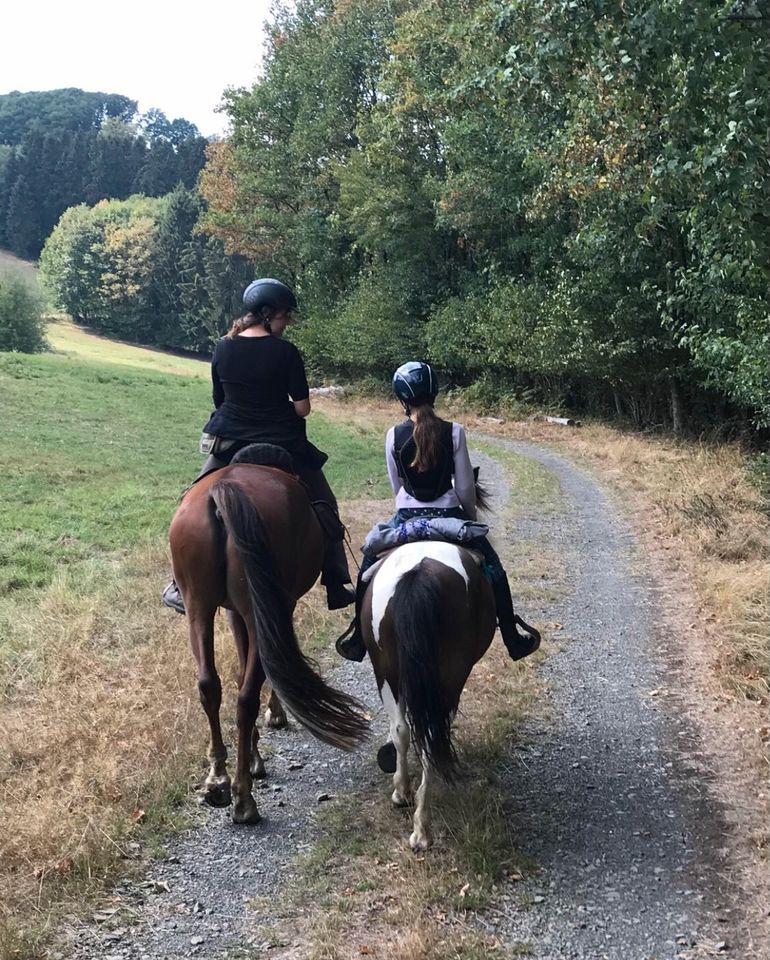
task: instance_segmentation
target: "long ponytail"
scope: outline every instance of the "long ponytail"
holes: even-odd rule
[[[415,455],[410,465],[420,472],[425,472],[436,466],[440,460],[441,448],[441,428],[444,423],[435,413],[432,402],[426,402],[411,406],[411,412],[414,417],[413,438],[416,449]]]
[[[263,306],[254,312],[249,312],[240,317],[236,318],[226,336],[230,338],[234,338],[247,329],[253,326],[260,325],[264,326],[267,331],[270,332],[270,322],[275,316],[278,311],[268,306]]]

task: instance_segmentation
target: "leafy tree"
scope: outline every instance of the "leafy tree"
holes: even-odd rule
[[[16,271],[0,271],[0,351],[15,351],[27,353],[41,352],[47,348],[45,339],[41,300],[36,289]]]

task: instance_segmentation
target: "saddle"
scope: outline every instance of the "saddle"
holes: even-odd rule
[[[297,473],[292,455],[283,448],[273,444],[261,443],[253,443],[239,450],[232,458],[231,464],[247,464],[273,467],[282,470],[302,482]],[[332,504],[323,500],[310,500],[325,537],[329,542],[341,542],[345,535],[345,528]]]

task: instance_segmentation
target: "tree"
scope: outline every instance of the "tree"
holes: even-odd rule
[[[0,351],[15,351],[27,353],[36,353],[47,349],[44,333],[45,326],[42,316],[42,306],[37,290],[26,280],[14,271],[0,272]]]

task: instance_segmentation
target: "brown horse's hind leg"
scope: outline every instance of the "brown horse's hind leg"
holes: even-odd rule
[[[208,754],[211,765],[204,787],[202,799],[214,807],[228,806],[231,801],[230,779],[226,769],[227,751],[222,738],[219,713],[221,702],[221,682],[215,668],[214,651],[214,611],[188,610],[189,631],[192,650],[197,664],[199,694],[201,703],[209,721],[211,738]]]
[[[248,631],[245,622],[240,614],[234,611],[228,611],[228,620],[236,647],[239,663],[238,673],[236,678],[239,691],[242,688],[247,667],[248,653]],[[255,722],[251,740],[251,748],[250,771],[254,779],[266,779],[266,774],[265,764],[258,747],[260,737],[258,728]]]
[[[274,690],[271,689],[268,705],[265,714],[265,722],[268,727],[275,729],[281,729],[286,727],[288,723],[287,717],[283,707]]]
[[[249,641],[247,662],[238,696],[237,711],[238,744],[237,759],[237,770],[233,785],[233,822],[251,824],[258,822],[260,818],[252,792],[252,752],[255,741],[256,720],[260,702],[260,692],[265,678],[256,645],[253,624],[248,624],[248,637]]]

